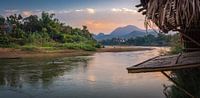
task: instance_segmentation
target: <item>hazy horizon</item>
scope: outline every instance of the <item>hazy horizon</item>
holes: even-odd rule
[[[142,29],[144,29],[144,16],[137,12],[137,10],[134,6],[138,4],[139,0],[97,0],[75,0],[77,1],[71,0],[50,0],[52,1],[44,0],[39,1],[31,0],[28,1],[24,0],[18,0],[18,3],[14,0],[4,0],[0,5],[0,14],[3,16],[7,16],[13,14],[22,14],[24,17],[32,15],[40,15],[41,12],[44,11],[51,13],[55,13],[57,18],[62,22],[66,24],[66,25],[70,25],[74,27],[82,27],[82,25],[87,25],[90,31],[90,32],[95,34],[102,33],[108,34],[112,32],[115,28],[120,27],[122,27],[128,25],[134,25]]]

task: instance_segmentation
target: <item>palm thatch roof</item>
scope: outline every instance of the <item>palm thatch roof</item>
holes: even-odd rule
[[[200,21],[200,0],[140,0],[141,2],[142,3],[136,6],[137,7],[141,7],[141,9],[139,9],[139,12],[142,12],[145,16],[146,14],[146,19],[150,26],[150,22],[152,22],[156,24],[159,28],[161,30],[166,33],[171,30],[178,31],[182,31],[190,29],[192,27],[199,25]]]

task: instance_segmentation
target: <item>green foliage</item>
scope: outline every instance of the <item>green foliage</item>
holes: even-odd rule
[[[32,15],[28,17],[25,17],[25,18],[20,15],[11,15],[6,18],[0,16],[0,26],[3,27],[7,27],[5,28],[0,28],[0,47],[13,47],[15,46],[20,47],[24,50],[33,50],[37,48],[38,47],[54,47],[50,49],[58,48],[60,48],[55,46],[61,46],[65,48],[74,49],[81,49],[90,51],[95,50],[96,47],[99,47],[97,42],[92,37],[92,35],[87,28],[87,26],[83,26],[83,29],[75,28],[70,27],[72,26],[66,26],[58,20],[59,19],[54,18],[55,14],[51,14],[44,12],[43,12],[39,18],[37,15]]]
[[[172,72],[171,75],[175,77],[172,77],[172,79],[178,83],[180,87],[184,89],[194,96],[196,97],[194,98],[199,98],[200,94],[199,92],[200,90],[200,69],[196,68],[190,68],[186,69],[178,70]],[[190,98],[190,96],[189,96],[185,93],[177,88],[176,85],[172,85],[171,88],[172,89],[168,92],[168,96],[171,96],[169,97],[167,98]]]
[[[34,51],[38,49],[36,46],[31,45],[27,45],[19,48],[21,48],[21,50],[28,51]]]
[[[9,47],[10,43],[10,39],[9,36],[3,35],[1,35],[0,38],[0,47]]]
[[[76,49],[76,50],[80,49],[88,51],[94,51],[97,49],[95,47],[89,44],[81,43],[64,43],[66,44],[61,44],[57,47],[63,48],[72,49]]]
[[[101,41],[102,44],[105,45],[129,45],[144,46],[169,46],[170,44],[170,37],[171,39],[172,35],[159,34],[156,36],[150,34],[148,35],[147,35],[143,37],[139,37],[127,39],[115,38]]]
[[[171,46],[170,44],[171,48],[171,49],[170,53],[173,54],[177,54],[183,51],[183,45],[181,43],[179,34],[175,34],[172,38],[171,41]]]
[[[0,25],[3,25],[5,22],[5,18],[2,16],[0,16]]]

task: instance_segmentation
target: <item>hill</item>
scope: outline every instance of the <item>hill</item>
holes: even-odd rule
[[[109,34],[107,35],[103,33],[99,33],[99,34],[94,36],[95,39],[99,41],[106,40],[114,38],[127,39],[139,37],[144,37],[146,35],[151,34],[156,36],[157,34],[151,30],[150,31],[149,29],[147,34],[146,30],[143,30],[137,27],[132,25],[130,25],[123,27],[119,27],[114,30]]]

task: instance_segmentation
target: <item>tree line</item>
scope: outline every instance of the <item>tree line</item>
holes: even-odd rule
[[[88,27],[84,25],[82,29],[78,28],[73,28],[70,26],[68,26],[61,22],[56,18],[54,18],[55,14],[45,13],[47,12],[42,12],[40,17],[36,15],[31,15],[27,17],[22,17],[22,15],[16,15],[18,14],[11,15],[7,17],[0,16],[0,47],[51,47],[56,47],[76,49],[93,50],[97,47],[99,47],[99,44],[95,41],[97,40],[93,39],[92,35],[87,28]]]
[[[126,39],[120,38],[114,38],[101,41],[99,42],[102,43],[104,45],[128,45],[143,46],[169,46],[171,43],[171,41],[175,35],[167,35],[159,33],[157,36],[153,35],[150,34],[142,37],[138,37]]]

